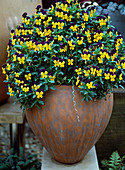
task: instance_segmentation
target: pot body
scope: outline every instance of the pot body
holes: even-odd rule
[[[41,0],[32,0],[34,1],[28,0],[11,0],[13,1],[7,0],[0,0],[0,103],[1,103],[5,102],[8,98],[9,96],[5,93],[7,93],[7,89],[5,87],[5,83],[3,82],[5,78],[5,77],[2,73],[2,69],[1,69],[3,64],[5,64],[7,56],[7,45],[9,41],[10,33],[11,29],[15,29],[17,24],[19,24],[21,21],[22,15],[26,10],[28,14],[28,15],[32,15],[35,11],[35,7],[39,4],[41,4]]]
[[[43,145],[52,156],[56,160],[63,163],[74,163],[78,162],[84,158],[84,157],[97,141],[100,137],[104,131],[109,121],[111,115],[113,104],[113,95],[109,96],[108,94],[106,101],[104,98],[100,100],[87,102],[85,101],[82,102],[82,96],[79,91],[77,91],[75,86],[75,98],[76,104],[74,108],[74,105],[72,91],[72,86],[57,86],[55,91],[50,90],[45,93],[44,98],[45,105],[41,106],[41,111],[36,106],[29,110],[26,110],[26,115],[29,123],[33,131]],[[77,109],[80,121],[78,121],[76,111]]]

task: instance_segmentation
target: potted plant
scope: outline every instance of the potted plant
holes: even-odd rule
[[[17,24],[17,23],[21,22],[21,14],[26,10],[31,14],[33,13],[33,9],[35,12],[35,6],[39,4],[40,4],[41,1],[40,0],[34,1],[29,1],[25,2],[25,0],[16,0],[12,1],[8,0],[3,0],[5,1],[1,1],[0,8],[0,19],[1,17],[0,23],[1,27],[0,25],[0,57],[1,55],[0,60],[0,105],[6,102],[9,96],[5,93],[7,93],[7,89],[5,87],[5,82],[4,84],[5,77],[2,73],[2,65],[6,62],[7,56],[7,54],[6,49],[10,33],[10,30],[16,26]]]
[[[47,10],[41,9],[41,6],[37,6],[35,15],[29,17],[25,12],[22,17],[23,22],[14,30],[11,31],[11,37],[7,48],[9,56],[8,55],[7,63],[3,66],[3,70],[6,76],[6,81],[8,84],[8,94],[11,96],[15,96],[17,100],[26,111],[26,115],[31,127],[36,135],[52,156],[57,160],[64,163],[74,163],[80,161],[97,141],[103,132],[110,118],[113,102],[113,97],[111,94],[113,86],[118,87],[123,80],[125,65],[124,49],[125,49],[123,38],[110,23],[109,16],[105,15],[98,16],[95,12],[94,6],[87,9],[82,8],[76,0],[63,0],[62,2],[58,2],[53,6]]]

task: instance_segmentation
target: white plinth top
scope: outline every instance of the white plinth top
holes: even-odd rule
[[[70,165],[63,164],[58,162],[54,160],[46,150],[47,149],[43,148],[43,152],[42,165],[42,169],[40,170],[99,170],[99,168],[96,154],[95,145],[88,153],[83,160],[78,163]]]

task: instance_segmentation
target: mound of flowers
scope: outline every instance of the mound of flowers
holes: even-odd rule
[[[73,85],[77,86],[83,96],[83,100],[88,101],[94,99],[100,99],[110,92],[114,86],[117,87],[123,82],[123,78],[125,66],[125,58],[124,54],[125,46],[122,35],[110,24],[110,17],[107,15],[96,15],[94,6],[87,9],[82,8],[76,0],[63,0],[54,4],[47,10],[41,9],[41,5],[37,6],[35,15],[29,17],[26,12],[22,16],[22,23],[16,27],[16,29],[11,31],[11,37],[10,37],[7,49],[8,53],[7,63],[3,67],[3,72],[6,76],[6,81],[8,84],[8,95],[16,97],[23,107],[31,108],[35,105],[44,104],[42,100],[45,92],[49,89],[55,90],[54,85]]]

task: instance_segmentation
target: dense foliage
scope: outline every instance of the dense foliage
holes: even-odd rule
[[[11,37],[7,46],[8,56],[7,62],[3,67],[3,72],[6,76],[6,81],[8,84],[8,94],[11,96],[16,96],[19,102],[25,107],[29,108],[39,104],[44,104],[42,100],[44,94],[49,88],[54,90],[54,85],[76,85],[83,96],[83,100],[88,101],[94,99],[100,99],[112,90],[113,86],[118,87],[119,83],[123,82],[123,78],[125,66],[125,58],[124,54],[125,44],[121,35],[110,23],[110,17],[107,15],[98,16],[95,12],[94,6],[87,9],[80,7],[80,4],[75,0],[64,0],[61,2],[57,2],[54,7],[53,5],[47,10],[43,10],[40,5],[36,7],[36,14],[30,17],[25,12],[22,17],[22,22],[16,29],[11,31]]]
[[[121,157],[120,156],[117,151],[115,152],[113,152],[109,159],[110,160],[103,160],[101,161],[102,165],[102,169],[105,170],[125,170],[125,156]]]
[[[41,164],[37,159],[37,155],[35,154],[30,154],[32,155],[26,154],[25,158],[24,155],[23,149],[24,148],[20,147],[20,156],[19,156],[16,154],[14,154],[14,150],[12,148],[11,151],[10,155],[7,155],[3,153],[0,156],[0,170],[40,170],[41,168]]]

